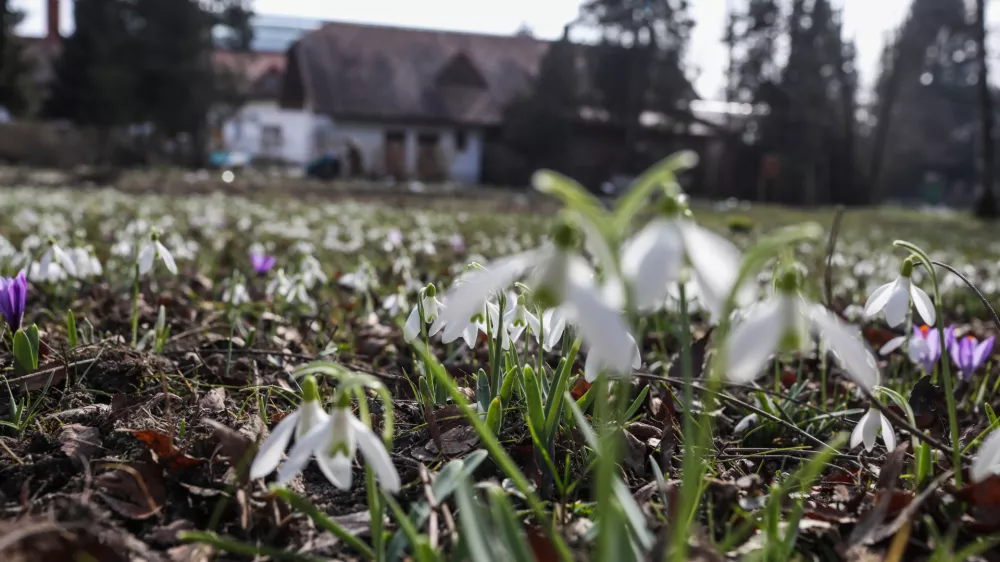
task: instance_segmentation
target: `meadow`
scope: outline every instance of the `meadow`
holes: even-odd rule
[[[629,244],[680,200],[671,174],[663,174],[618,201],[594,201],[565,183],[533,194],[512,213],[509,193],[393,197],[308,194],[180,192],[166,195],[125,190],[21,185],[0,188],[0,307],[4,315],[0,401],[0,549],[4,560],[568,560],[572,559],[673,560],[995,560],[1000,538],[1000,445],[990,445],[999,381],[990,350],[968,348],[998,333],[987,303],[1000,304],[1000,228],[959,214],[891,208],[800,210],[761,205],[692,202],[687,219],[732,241],[743,289],[714,300],[698,266],[713,255],[687,255],[671,278],[655,279],[656,302],[639,307],[639,281],[624,281],[620,302],[611,297],[614,279],[629,279]],[[554,243],[584,262],[601,284],[558,278],[561,249],[499,281],[485,277],[511,264],[500,259]],[[627,326],[638,354],[621,370],[600,341],[612,329],[585,324],[593,294]],[[899,305],[865,306],[870,296],[902,273],[931,296],[935,319],[906,296],[905,320],[888,326]],[[767,328],[768,298],[792,293],[806,308],[769,344],[740,327]],[[458,279],[490,285],[473,318],[443,321],[466,295]],[[16,282],[25,295],[22,319],[9,304]],[[674,247],[660,239],[648,268],[670,269],[655,256]],[[925,261],[942,262],[966,279],[938,266],[930,276]]]

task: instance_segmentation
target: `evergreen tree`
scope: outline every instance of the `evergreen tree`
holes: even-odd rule
[[[23,14],[13,10],[10,4],[10,0],[0,0],[0,107],[6,108],[12,115],[20,115],[25,113],[30,109],[32,83],[31,68],[24,56],[21,41],[15,34],[15,28],[23,18]]]
[[[625,159],[618,167],[624,172],[638,172],[642,165],[633,158],[639,127],[639,118],[643,111],[652,109],[675,115],[695,95],[690,89],[681,65],[694,23],[688,12],[689,8],[687,0],[586,0],[581,8],[584,20],[601,31],[604,47],[598,50],[592,78],[596,89],[602,100],[602,106],[624,125],[624,145],[630,149],[623,152]]]
[[[74,4],[75,31],[64,40],[62,54],[55,66],[55,81],[45,109],[47,116],[68,119],[82,127],[92,127],[100,132],[104,141],[108,142],[111,129],[129,124],[137,114],[138,108],[133,97],[136,81],[131,58],[132,38],[128,31],[130,15],[127,5],[120,0],[76,0]]]
[[[892,196],[934,199],[944,194],[936,191],[941,186],[926,184],[927,178],[936,174],[944,184],[959,182],[971,184],[975,181],[976,132],[978,124],[976,43],[963,0],[913,0],[909,14],[883,58],[883,71],[877,83],[876,125],[872,150],[871,181],[880,191]]]

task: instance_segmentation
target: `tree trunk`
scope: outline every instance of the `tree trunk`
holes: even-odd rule
[[[994,163],[995,153],[993,133],[994,117],[988,75],[988,69],[986,49],[986,19],[985,8],[986,0],[976,0],[976,30],[978,73],[978,86],[980,106],[981,132],[980,176],[982,191],[975,210],[977,217],[995,219],[998,215],[998,208],[994,188]]]

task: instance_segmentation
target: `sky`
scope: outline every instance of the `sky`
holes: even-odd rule
[[[258,13],[366,23],[502,34],[511,34],[525,24],[538,37],[557,39],[562,34],[563,26],[577,16],[581,0],[255,0],[254,8]],[[725,70],[728,63],[726,49],[721,39],[725,30],[727,3],[738,0],[689,0],[696,25],[689,48],[688,65],[700,71],[691,76],[700,95],[707,99],[721,99]],[[886,33],[901,24],[911,0],[832,0],[835,5],[843,7],[846,36],[856,41],[863,84],[870,84],[874,79]],[[42,35],[45,25],[45,0],[13,0],[13,6],[28,13],[20,32],[29,35]],[[62,0],[61,31],[68,34],[72,28],[72,0]],[[1000,19],[1000,10],[993,10],[990,20]]]

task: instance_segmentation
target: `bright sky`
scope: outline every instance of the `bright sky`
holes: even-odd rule
[[[582,0],[254,0],[257,13],[295,16],[321,19],[505,34],[514,32],[524,23],[539,37],[556,38],[561,35],[564,24],[576,17]],[[721,41],[725,28],[726,3],[741,0],[689,0],[696,25],[690,47],[689,62],[700,70],[695,82],[700,95],[709,99],[721,97],[727,58],[726,48]],[[911,0],[832,0],[834,4],[844,7],[846,34],[857,41],[863,81],[867,84],[874,78],[885,34],[901,22],[907,11]],[[27,11],[29,16],[22,26],[23,34],[41,35],[45,26],[44,0],[13,0],[13,6]],[[62,31],[71,31],[72,0],[62,0]],[[990,20],[1000,20],[1000,9],[993,9]]]

